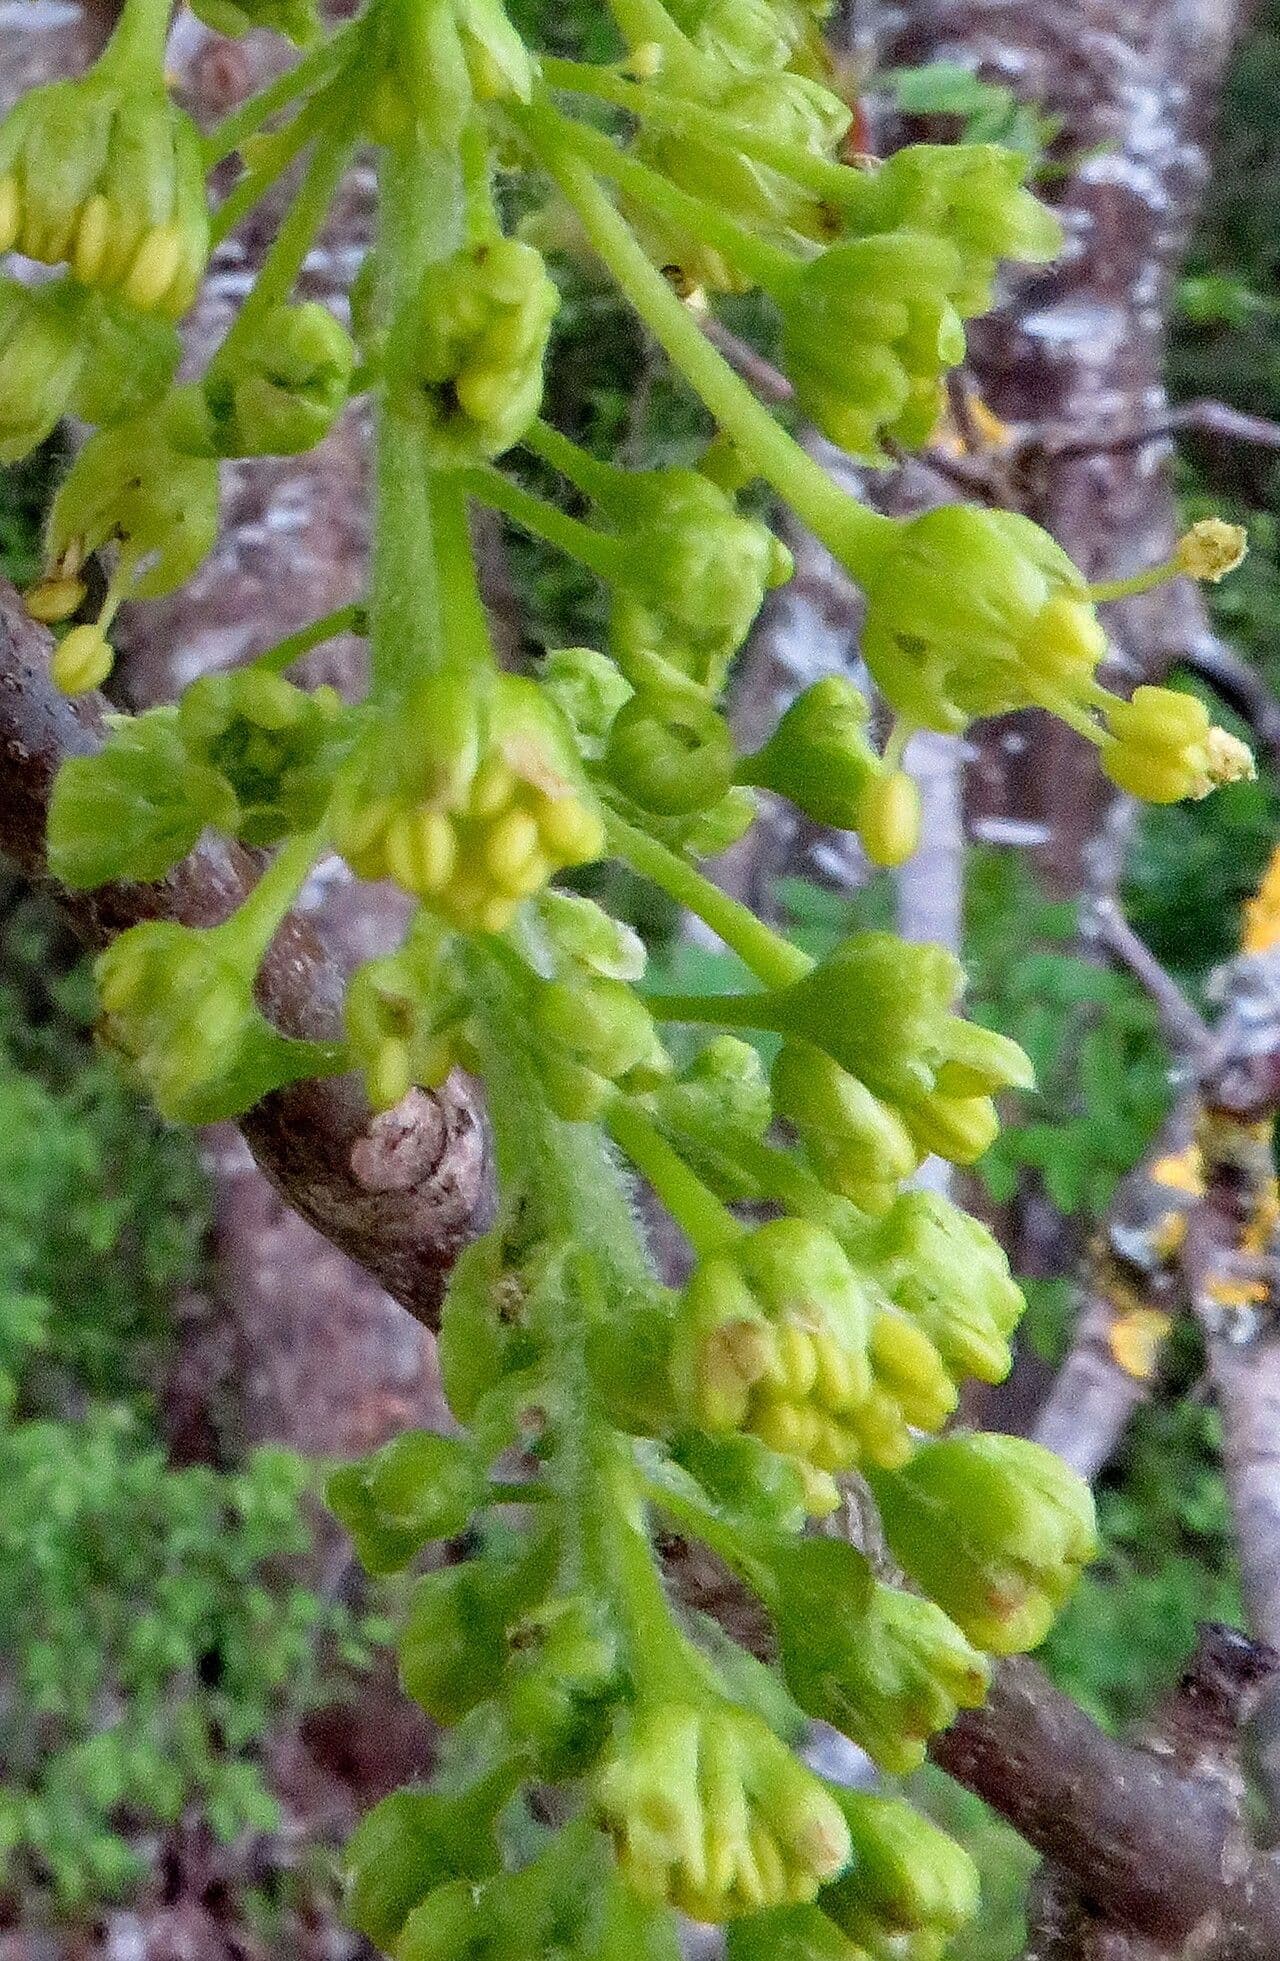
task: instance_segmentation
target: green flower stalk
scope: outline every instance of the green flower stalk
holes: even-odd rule
[[[306,47],[320,38],[321,26],[316,0],[193,0],[192,10],[198,19],[217,32],[236,39],[255,29],[264,29],[283,35],[299,47]]]
[[[1038,1645],[1097,1547],[1093,1503],[1088,1487],[1054,1455],[1025,1439],[991,1435],[955,1435],[923,1447],[903,1470],[876,1479],[875,1489],[893,1552],[908,1572],[980,1647],[994,1654],[1019,1652]]]
[[[811,1900],[823,1882],[842,1870],[849,1856],[849,1832],[836,1802],[758,1717],[727,1704],[671,1702],[642,1707],[623,1721],[594,1779],[594,1805],[616,1844],[620,1869],[642,1900],[672,1904],[698,1920],[719,1922],[789,1901]]]
[[[176,320],[189,308],[202,276],[209,247],[209,229],[199,137],[194,125],[166,96],[162,72],[163,30],[153,0],[133,0],[98,65],[80,80],[54,82],[23,97],[0,123],[0,252],[14,249],[45,264],[65,263],[83,286],[116,290],[132,307]]]

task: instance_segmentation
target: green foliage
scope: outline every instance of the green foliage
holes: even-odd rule
[[[1020,1099],[1016,1113],[981,1163],[980,1174],[993,1200],[1010,1198],[1027,1169],[1038,1173],[1051,1200],[1063,1213],[1097,1217],[1104,1209],[1117,1182],[1134,1165],[1169,1106],[1167,1065],[1154,1008],[1135,982],[1105,965],[1083,959],[1075,950],[1075,907],[1046,901],[1025,866],[1011,854],[981,849],[968,854],[966,955],[975,1017],[1017,1040],[1032,1058],[1038,1079],[1035,1094]]]
[[[47,902],[9,890],[0,949],[0,1487],[0,1649],[12,1674],[0,1731],[0,1899],[14,1894],[64,1915],[127,1895],[147,1870],[146,1835],[197,1805],[221,1838],[272,1827],[277,1813],[259,1765],[258,1742],[273,1721],[302,1709],[320,1689],[320,1657],[338,1644],[360,1659],[355,1626],[288,1578],[281,1563],[308,1552],[305,1466],[289,1452],[258,1450],[237,1470],[170,1466],[157,1426],[159,1392],[172,1354],[172,1299],[202,1278],[208,1201],[192,1144],[156,1123],[87,1041],[88,973],[70,957]]]

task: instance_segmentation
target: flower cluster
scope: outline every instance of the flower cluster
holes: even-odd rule
[[[209,228],[199,136],[190,120],[167,99],[161,74],[140,72],[125,21],[95,69],[81,80],[52,83],[20,99],[0,125],[0,251],[16,250],[47,265],[66,264],[82,286],[115,291],[137,310],[177,319],[188,309],[198,288],[209,249]]]
[[[126,0],[107,55],[85,78],[30,95],[0,125],[0,247],[64,269],[43,285],[0,281],[0,461],[22,458],[70,414],[92,426],[54,496],[29,613],[49,627],[52,678],[73,693],[108,678],[117,609],[182,585],[216,538],[223,465],[313,449],[351,405],[375,432],[369,593],[143,715],[109,715],[103,746],[66,764],[51,802],[49,865],[71,887],[161,880],[211,832],[263,854],[259,876],[230,918],[196,928],[158,918],[119,937],[99,959],[100,1035],[170,1119],[207,1123],[302,1079],[346,1072],[379,1112],[465,1068],[484,1084],[499,1188],[490,1229],[458,1259],[442,1314],[441,1374],[461,1435],[404,1435],[331,1477],[329,1501],[370,1573],[405,1574],[398,1654],[405,1693],[460,1736],[448,1779],[379,1804],[348,1849],[350,1920],[397,1961],[676,1961],[675,1911],[730,1924],[730,1961],[936,1956],[975,1906],[970,1862],[906,1803],[830,1788],[795,1753],[809,1718],[836,1725],[893,1775],[916,1767],[931,1735],[984,1696],[989,1657],[1038,1643],[1094,1545],[1088,1490],[1033,1444],[949,1428],[966,1381],[1003,1377],[1024,1301],[990,1232],[913,1179],[929,1153],[969,1165],[997,1134],[1000,1098],[1032,1082],[1022,1049],[962,1015],[963,971],[948,951],[859,932],[816,959],[711,882],[700,865],[749,829],[761,794],[859,838],[872,865],[899,865],[918,844],[922,802],[903,762],[912,733],[1037,706],[1076,728],[1117,786],[1160,803],[1248,774],[1252,760],[1191,695],[1145,687],[1123,702],[1098,681],[1106,646],[1097,606],[1171,576],[1222,577],[1244,540],[1217,520],[1196,525],[1167,564],[1095,586],[1024,516],[959,505],[891,521],[844,491],[733,373],[703,330],[707,293],[756,286],[772,308],[799,409],[860,457],[928,438],[945,380],[1003,262],[1038,263],[1057,249],[1058,224],[1025,186],[1026,162],[990,145],[915,146],[879,164],[841,160],[850,121],[808,0],[627,0],[620,62],[536,56],[495,0],[373,0],[326,38],[310,0],[194,0],[219,32],[267,26],[308,47],[297,68],[201,141],[166,95],[162,0]],[[537,240],[590,248],[715,425],[651,467],[621,467],[542,421],[558,291]],[[757,482],[825,543],[866,594],[865,663],[889,717],[840,674],[816,681],[744,755],[724,703],[730,666],[791,562]],[[603,645],[555,649],[517,674],[498,661],[470,538],[477,504],[536,534],[599,581]],[[290,1022],[288,913],[335,852],[357,879],[394,881],[409,901],[404,934]],[[263,268],[202,373],[182,372],[173,322],[193,298],[210,244],[206,168],[237,153],[219,238],[299,165]],[[611,860],[718,936],[741,964],[732,993],[659,991],[636,930],[613,916]],[[303,277],[345,159],[360,141],[379,149],[376,241],[341,305],[316,305]],[[774,1636],[769,1668],[669,1598],[660,1564],[673,1532],[707,1547],[756,1595]],[[843,1475],[858,1470],[910,1592],[835,1533]],[[293,664],[339,633],[366,639],[367,681],[346,700]],[[632,1171],[688,1244],[677,1287],[656,1274],[637,1222]]]

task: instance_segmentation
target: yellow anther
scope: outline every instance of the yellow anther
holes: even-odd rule
[[[1210,730],[1205,742],[1205,764],[1194,794],[1206,795],[1215,788],[1234,782],[1255,780],[1257,775],[1256,759],[1247,744],[1219,726]]]
[[[515,794],[516,782],[514,774],[500,757],[488,756],[480,763],[472,783],[468,804],[468,815],[484,820],[492,819],[507,807]]]
[[[160,307],[180,268],[183,252],[182,232],[176,224],[171,223],[154,227],[143,240],[122,289],[124,297],[141,311],[151,311]]]
[[[851,1365],[834,1337],[826,1332],[816,1332],[812,1338],[817,1365],[817,1393],[827,1408],[831,1410],[846,1409],[854,1403],[856,1383]]]
[[[786,1387],[798,1398],[807,1397],[814,1384],[818,1371],[818,1363],[813,1338],[793,1324],[787,1323],[778,1330],[778,1340]]]
[[[100,626],[87,624],[73,628],[55,648],[51,662],[51,676],[56,686],[65,694],[75,695],[97,688],[112,670],[114,651]]]
[[[532,859],[541,856],[539,827],[532,815],[517,808],[508,808],[489,828],[483,842],[483,860],[486,868],[496,883],[512,896],[523,896],[527,889],[522,878]]]
[[[389,1109],[402,1100],[412,1086],[412,1074],[409,1044],[400,1037],[388,1037],[380,1043],[373,1063],[367,1075],[366,1086],[370,1103],[374,1110],[380,1111]]]
[[[56,576],[39,581],[24,594],[24,606],[30,618],[45,624],[57,624],[69,618],[84,600],[86,589],[83,581],[77,578]]]
[[[549,851],[563,864],[587,864],[602,854],[605,842],[602,820],[573,795],[559,797],[544,797],[539,800],[536,809],[538,825]]]
[[[1174,562],[1180,571],[1196,579],[1217,583],[1242,562],[1248,549],[1247,532],[1243,526],[1212,517],[1197,521],[1178,541]]]
[[[22,222],[22,203],[18,182],[11,173],[0,178],[0,252],[7,252],[13,249],[20,233]]]
[[[92,285],[97,283],[103,271],[105,259],[112,240],[112,216],[107,199],[102,194],[94,194],[87,201],[80,215],[71,260],[72,271],[81,284]]]

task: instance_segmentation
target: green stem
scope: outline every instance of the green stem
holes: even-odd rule
[[[360,23],[351,21],[231,113],[204,138],[201,151],[207,169],[232,154],[269,119],[299,97],[319,89],[329,82],[352,48],[353,41],[360,30]]]
[[[699,1256],[713,1254],[743,1235],[743,1227],[676,1152],[649,1118],[632,1102],[620,1095],[611,1102],[604,1117],[611,1136],[637,1171],[644,1177]]]
[[[436,474],[432,487],[432,520],[442,628],[445,641],[444,663],[451,667],[473,672],[494,670],[496,665],[486,612],[480,592],[468,521],[467,495],[457,474]]]
[[[770,295],[780,299],[800,269],[795,256],[763,239],[701,199],[687,193],[662,174],[622,150],[602,132],[549,111],[565,141],[598,170],[658,216],[716,248]]]
[[[614,71],[571,60],[546,58],[541,65],[544,79],[551,88],[604,101],[633,115],[640,123],[652,123],[676,135],[705,143],[709,138],[731,154],[744,155],[784,175],[823,198],[849,207],[870,197],[875,178],[868,172],[843,165],[767,134],[692,98],[682,98],[668,88],[628,81]]]
[[[605,583],[615,583],[625,571],[626,550],[619,541],[573,517],[523,487],[492,466],[481,466],[460,472],[459,479],[467,493],[586,567]]]
[[[744,962],[766,987],[781,988],[805,977],[814,964],[810,957],[771,929],[746,906],[726,894],[680,856],[613,812],[607,818],[609,840],[614,853],[681,905],[701,918]]]
[[[732,994],[685,994],[644,992],[643,998],[646,1006],[657,1020],[668,1023],[744,1028],[757,1032],[769,1032],[768,1007],[770,996],[767,992]]]
[[[622,292],[691,386],[746,458],[835,556],[863,583],[871,576],[896,537],[896,522],[864,507],[842,490],[782,427],[707,340],[691,314],[650,259],[585,164],[565,146],[535,107],[511,112],[580,219],[588,239]]]
[[[147,81],[158,80],[163,74],[165,53],[173,8],[173,0],[127,0],[116,27],[98,63],[99,75],[117,70],[123,78],[132,69],[139,78]]]
[[[362,603],[353,603],[329,613],[281,640],[247,664],[255,671],[279,674],[317,646],[348,632],[361,633],[367,631],[367,609]]]
[[[323,825],[303,834],[289,839],[269,863],[245,901],[221,929],[234,939],[248,963],[259,964],[325,845],[326,833]]]
[[[382,156],[379,184],[379,258],[383,289],[378,297],[389,331],[386,376],[379,392],[376,427],[375,537],[370,596],[371,682],[373,693],[395,691],[446,666],[449,652],[443,621],[433,513],[434,483],[426,461],[424,435],[403,377],[411,371],[413,314],[427,269],[450,255],[461,242],[464,220],[464,194],[458,159],[424,149],[387,149]]]
[[[1177,565],[1167,562],[1120,579],[1089,585],[1089,598],[1096,604],[1141,594],[1183,575]]]
[[[351,130],[322,122],[314,132],[318,140],[295,200],[280,225],[256,279],[214,359],[214,366],[224,362],[243,346],[272,310],[289,299],[317,233],[323,224],[356,141]],[[233,202],[235,193],[218,215],[219,225]],[[262,193],[257,188],[253,201]]]
[[[553,426],[541,419],[534,422],[523,438],[527,447],[589,499],[606,506],[628,474],[616,466],[593,456]]]

